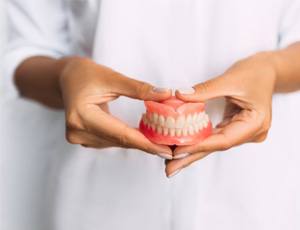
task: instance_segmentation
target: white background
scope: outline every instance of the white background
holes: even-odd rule
[[[43,194],[46,192],[42,190],[47,182],[48,164],[50,156],[46,156],[43,150],[45,148],[53,148],[54,152],[57,145],[56,140],[63,138],[64,132],[63,113],[55,111],[50,111],[36,104],[19,99],[7,98],[3,85],[3,75],[0,68],[0,171],[0,230],[45,230],[42,217],[46,209],[44,203],[44,199]],[[0,0],[0,67],[2,62],[4,48],[6,35],[5,28],[4,0]],[[53,138],[47,134],[49,130],[53,128],[57,129],[57,126],[61,127],[61,134]],[[50,142],[46,143],[40,137],[46,135],[49,137]]]

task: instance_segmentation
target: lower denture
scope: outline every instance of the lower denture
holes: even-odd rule
[[[212,133],[212,125],[207,114],[205,112],[204,107],[204,103],[186,103],[174,97],[173,97],[165,101],[159,102],[149,101],[145,101],[145,103],[147,110],[145,114],[143,114],[140,124],[140,129],[143,134],[154,143],[168,145],[190,145],[198,143],[202,141]]]

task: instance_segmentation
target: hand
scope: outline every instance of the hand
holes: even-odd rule
[[[64,66],[60,76],[60,86],[63,98],[66,115],[66,137],[69,142],[75,144],[80,144],[86,147],[101,148],[111,147],[134,148],[153,154],[158,154],[168,159],[172,158],[172,152],[169,147],[153,144],[137,130],[128,126],[118,119],[109,113],[108,102],[117,99],[120,95],[142,100],[161,100],[169,98],[172,95],[170,90],[157,89],[149,84],[129,78],[111,69],[97,64],[88,59],[78,58],[71,58],[71,60],[63,60]]]
[[[176,160],[168,161],[166,165],[166,175],[171,175],[194,162],[203,158],[209,154],[216,151],[223,151],[235,146],[250,142],[262,142],[266,137],[271,124],[272,96],[276,80],[276,73],[271,53],[261,53],[240,61],[235,64],[222,75],[216,78],[194,86],[195,93],[189,94],[181,94],[180,91],[176,91],[176,96],[180,99],[193,102],[202,101],[220,97],[225,97],[226,101],[226,106],[223,120],[216,128],[213,135],[209,137],[202,142],[192,146],[185,146],[177,147],[174,151],[174,155],[188,153],[187,157]]]

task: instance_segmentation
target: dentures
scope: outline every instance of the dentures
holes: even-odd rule
[[[200,142],[210,135],[212,131],[212,125],[207,114],[204,112],[204,103],[186,103],[174,97],[161,102],[145,101],[145,105],[147,109],[140,122],[140,129],[143,134],[154,143],[166,145],[192,145]]]

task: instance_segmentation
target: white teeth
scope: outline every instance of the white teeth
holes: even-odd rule
[[[176,135],[177,137],[181,136],[182,132],[182,129],[176,129]]]
[[[172,116],[165,117],[156,113],[148,113],[142,115],[142,120],[146,127],[159,134],[166,136],[170,136],[172,137],[177,136],[177,137],[197,134],[200,131],[208,126],[209,122],[209,117],[205,112],[190,114],[186,117],[182,115],[178,116],[176,120]]]
[[[187,126],[191,124],[192,124],[193,120],[192,116],[189,114],[186,119],[186,124]]]
[[[166,127],[169,128],[175,128],[175,119],[174,118],[169,116],[170,117],[167,117],[165,124]]]
[[[170,132],[170,136],[173,136],[171,137],[175,136],[175,128],[172,128],[168,131]]]
[[[184,127],[185,121],[185,117],[183,116],[179,116],[176,120],[175,128],[176,127],[178,129],[182,129]]]
[[[202,111],[201,114],[200,112],[197,116],[197,122],[200,123],[202,121],[203,113]]]
[[[157,132],[158,134],[162,134],[162,127],[160,126],[157,127]]]
[[[158,114],[157,113],[153,113],[153,123],[156,124],[158,123]]]
[[[183,136],[187,136],[188,132],[188,129],[187,128],[183,128],[182,130],[182,134]]]
[[[163,130],[163,135],[166,136],[168,135],[168,128],[164,127]]]
[[[159,119],[159,124],[160,126],[164,126],[165,122],[165,120],[164,116],[160,115],[159,114],[158,121]]]
[[[194,124],[195,123],[197,122],[197,115],[198,117],[197,113],[195,113],[192,118]]]
[[[194,130],[193,126],[189,126],[188,131],[189,136],[190,135],[194,135]]]

